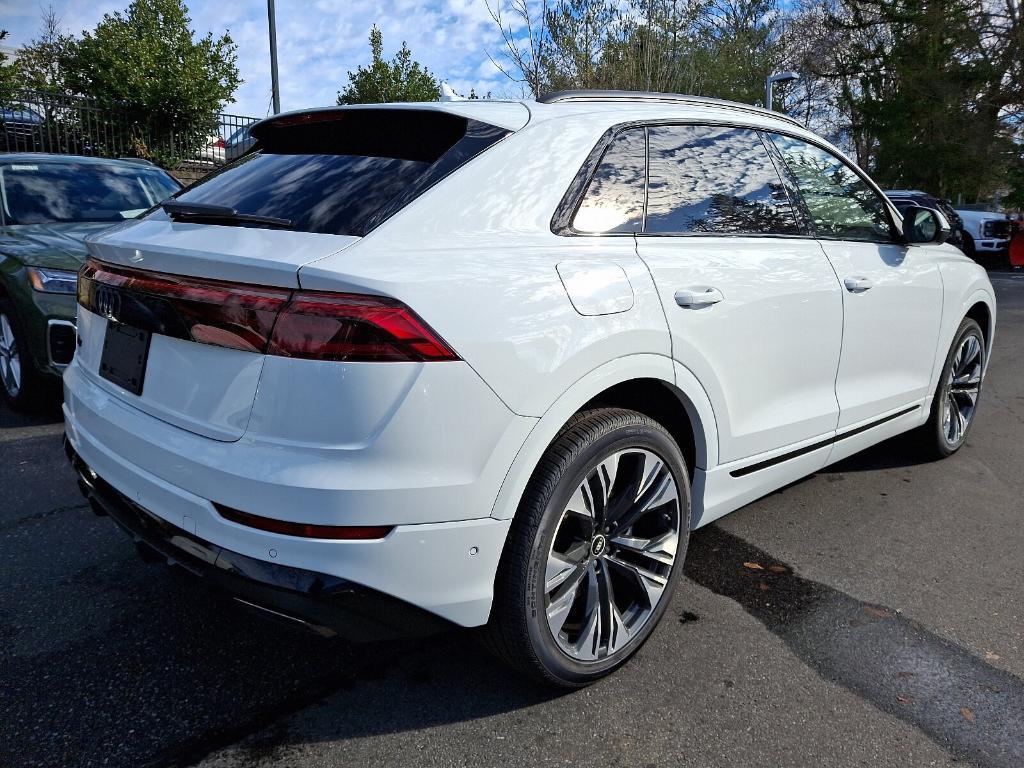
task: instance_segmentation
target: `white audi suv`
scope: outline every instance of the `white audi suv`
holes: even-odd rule
[[[371,639],[453,625],[476,628],[501,658],[544,681],[567,687],[586,685],[626,661],[655,629],[680,578],[690,530],[896,433],[917,430],[923,449],[944,457],[962,446],[972,423],[994,333],[995,295],[984,271],[943,240],[949,228],[938,212],[911,206],[902,218],[870,179],[834,148],[783,115],[744,105],[686,96],[608,92],[563,92],[532,101],[472,101],[328,108],[273,116],[252,127],[253,150],[139,218],[92,237],[78,284],[78,350],[65,375],[66,449],[95,512],[109,515],[134,538],[144,556],[183,566],[255,608],[327,633]]]

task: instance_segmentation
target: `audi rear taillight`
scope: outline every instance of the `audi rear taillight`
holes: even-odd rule
[[[297,293],[278,317],[268,349],[269,354],[321,360],[373,362],[378,361],[438,361],[459,359],[454,353],[410,308],[398,301],[382,297],[355,294]]]
[[[107,265],[90,259],[79,273],[78,302],[88,310],[112,320],[160,334],[235,349],[257,352],[264,352],[276,318],[291,296],[291,290],[213,280],[205,280]]]
[[[208,280],[108,265],[90,258],[79,274],[78,301],[84,308],[111,320],[167,336],[235,349],[296,358],[349,362],[430,361],[459,360],[451,348],[404,303],[387,297],[347,293],[309,292],[216,280]]]

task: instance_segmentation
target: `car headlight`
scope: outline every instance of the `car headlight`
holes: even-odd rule
[[[48,293],[75,294],[77,287],[77,271],[71,271],[32,267],[28,267],[27,272],[31,286],[37,291]]]

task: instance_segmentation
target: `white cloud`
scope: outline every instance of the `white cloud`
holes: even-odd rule
[[[370,60],[368,34],[372,24],[377,23],[383,32],[385,57],[393,55],[405,41],[416,59],[459,92],[507,94],[517,87],[501,75],[488,60],[487,52],[500,53],[501,38],[488,12],[485,0],[276,0],[282,108],[293,109],[334,103],[337,91],[347,82],[347,72]],[[244,83],[235,95],[236,102],[226,106],[228,112],[258,116],[267,114],[270,104],[270,73],[266,5],[261,2],[232,3],[221,0],[187,0],[194,28],[200,34],[229,32],[238,45],[238,63]],[[95,26],[104,13],[126,8],[129,0],[53,0],[53,5],[68,30],[76,33]],[[17,4],[11,0],[0,0],[0,17],[11,34],[6,43],[17,46],[28,42],[38,30],[40,11],[34,4]]]

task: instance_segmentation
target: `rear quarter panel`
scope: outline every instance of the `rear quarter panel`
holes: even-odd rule
[[[540,416],[577,381],[600,365],[625,355],[649,353],[669,357],[670,349],[664,314],[650,274],[637,255],[633,237],[559,237],[550,232],[551,214],[588,154],[608,126],[606,122],[549,120],[532,125],[510,136],[441,183],[349,250],[301,268],[298,279],[305,290],[369,290],[404,300],[436,330],[517,415]],[[607,314],[582,315],[571,302],[556,267],[563,262],[590,264],[601,262],[618,264],[628,279],[634,296],[632,308]]]

